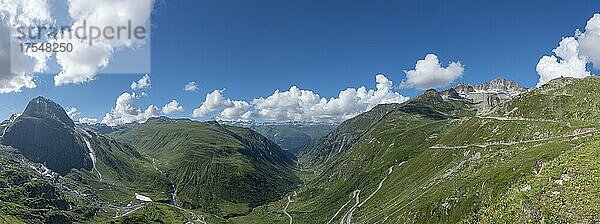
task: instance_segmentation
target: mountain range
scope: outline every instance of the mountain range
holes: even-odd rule
[[[379,105],[338,125],[310,124],[234,125],[222,122],[201,122],[184,119],[152,118],[143,123],[115,127],[75,124],[58,104],[41,97],[32,100],[23,113],[0,124],[3,130],[0,151],[0,223],[351,223],[521,223],[532,222],[571,223],[600,223],[600,174],[600,138],[596,131],[600,125],[600,94],[596,91],[600,78],[589,77],[584,79],[558,78],[540,87],[528,90],[511,81],[499,78],[480,85],[462,84],[444,91],[430,90],[404,103]]]

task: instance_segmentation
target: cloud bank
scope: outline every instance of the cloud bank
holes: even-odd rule
[[[409,98],[393,91],[393,83],[388,78],[381,74],[375,76],[377,85],[375,90],[367,90],[364,86],[357,88],[349,88],[340,92],[337,97],[333,97],[328,99],[319,95],[309,90],[303,90],[295,86],[285,91],[276,90],[273,94],[267,97],[254,99],[250,102],[228,99],[223,96],[223,90],[216,90],[208,94],[203,104],[193,112],[193,116],[197,118],[210,118],[213,114],[217,120],[253,120],[276,121],[308,121],[331,122],[340,122],[367,111],[379,104],[405,102]]]
[[[537,86],[541,86],[551,80],[560,77],[568,77],[583,78],[591,75],[591,72],[587,70],[587,64],[593,64],[596,69],[600,68],[600,14],[595,14],[587,23],[584,32],[576,30],[574,37],[567,37],[562,39],[558,47],[553,50],[554,55],[544,56],[540,59],[536,67],[536,70],[540,77]]]

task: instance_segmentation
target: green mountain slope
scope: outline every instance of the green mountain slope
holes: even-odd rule
[[[275,144],[257,133],[248,129],[220,125],[215,122],[208,122],[204,123],[185,120],[172,120],[165,118],[157,118],[131,129],[113,133],[114,136],[133,145],[143,153],[147,154],[163,167],[173,182],[177,191],[176,204],[188,208],[199,209],[210,212],[221,217],[230,217],[246,214],[254,207],[281,197],[285,193],[293,189],[299,184],[299,179],[293,174],[296,164],[294,156],[280,148]]]
[[[369,131],[378,123],[385,119],[392,112],[401,112],[416,115],[434,120],[443,120],[463,116],[473,116],[475,112],[467,101],[457,100],[444,100],[441,93],[434,90],[428,90],[422,95],[414,99],[402,104],[387,104],[379,105],[367,112],[357,116],[342,123],[338,128],[322,139],[314,144],[302,150],[298,155],[304,164],[308,166],[322,165],[338,155],[348,150]]]
[[[364,113],[346,121],[341,124],[333,131],[326,136],[310,145],[307,146],[298,152],[300,160],[307,166],[313,166],[327,162],[331,158],[345,151],[355,143],[365,132],[369,130],[371,126],[387,115],[391,111],[396,109],[401,106],[397,104],[386,104],[382,105],[379,105],[368,112]]]
[[[598,147],[600,136],[595,133],[599,123],[592,122],[595,115],[580,117],[586,111],[594,111],[597,94],[591,91],[569,101],[565,110],[577,115],[563,117],[559,120],[550,113],[552,104],[540,100],[541,96],[548,98],[562,93],[575,94],[583,87],[596,85],[596,78],[589,78],[581,80],[569,80],[565,83],[555,83],[527,92],[493,111],[512,110],[515,116],[505,116],[501,113],[477,117],[468,103],[439,97],[432,91],[392,110],[368,128],[352,145],[346,146],[324,162],[310,164],[308,173],[316,173],[308,183],[294,194],[289,194],[291,201],[286,210],[295,223],[409,223],[504,222],[565,222],[594,223],[600,220],[598,212],[600,193],[598,189]],[[281,208],[287,204],[285,199],[236,220],[241,224],[250,220],[262,220],[267,223],[284,223],[290,219]],[[339,145],[321,150],[327,155],[331,150],[338,150]],[[344,137],[343,125],[333,132]],[[318,158],[307,156],[302,159]]]
[[[79,188],[84,191],[90,192],[98,197],[109,207],[123,207],[129,204],[133,201],[138,201],[135,197],[136,193],[150,197],[153,201],[159,201],[168,202],[172,200],[172,188],[168,178],[157,169],[150,159],[142,155],[131,146],[106,136],[96,134],[92,132],[80,130],[86,141],[88,141],[96,159],[95,166],[90,170],[73,170],[65,177],[73,182]]]
[[[259,134],[248,129],[217,125],[217,122],[206,123],[160,118],[152,119],[144,124],[98,130],[96,126],[74,124],[59,105],[49,100],[40,97],[31,101],[26,112],[1,123],[3,130],[2,143],[14,146],[16,150],[9,147],[0,154],[0,223],[60,223],[83,222],[99,223],[198,222],[228,222],[224,218],[242,215],[250,212],[252,208],[280,198],[287,192],[297,187],[301,182],[295,175],[297,164],[294,156]],[[85,160],[84,166],[78,166],[76,161]],[[117,138],[98,133],[113,133]]]
[[[484,222],[504,222],[523,223],[532,220],[543,220],[550,223],[567,223],[571,222],[584,223],[596,223],[600,221],[600,165],[600,154],[598,149],[600,145],[599,136],[594,136],[593,141],[582,143],[566,151],[554,159],[547,162],[530,178],[520,180],[483,210],[478,213]]]
[[[600,77],[588,77],[583,79],[569,78],[560,78],[552,80],[543,86],[534,90],[520,95],[511,101],[499,106],[490,112],[490,116],[517,117],[525,117],[533,119],[541,119],[556,120],[574,122],[596,122],[600,121],[600,96],[597,92],[600,81]]]

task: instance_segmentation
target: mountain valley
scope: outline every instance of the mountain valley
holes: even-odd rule
[[[444,91],[428,90],[421,95],[401,104],[380,104],[369,111],[336,125],[318,124],[236,125],[211,121],[207,122],[161,117],[150,118],[144,123],[111,127],[103,125],[84,125],[73,122],[60,105],[42,97],[33,99],[21,115],[16,115],[0,124],[3,130],[0,149],[0,223],[355,223],[487,223],[564,222],[593,223],[600,222],[599,162],[600,94],[596,91],[600,78],[590,77],[584,79],[560,78],[529,91],[511,81],[499,78],[480,85],[462,84]]]

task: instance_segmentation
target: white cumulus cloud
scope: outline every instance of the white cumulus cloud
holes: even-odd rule
[[[309,90],[303,90],[295,86],[286,91],[277,90],[271,95],[265,98],[252,99],[251,103],[244,101],[238,101],[225,98],[222,94],[224,90],[216,90],[207,95],[205,102],[197,109],[193,113],[194,117],[208,117],[213,114],[217,114],[216,118],[226,120],[248,120],[252,119],[257,120],[280,121],[315,121],[338,122],[348,119],[371,109],[378,104],[391,103],[400,103],[408,100],[408,97],[403,96],[396,92],[393,92],[393,83],[383,75],[380,74],[376,76],[377,88],[369,90],[365,87],[355,88],[349,88],[340,92],[337,97],[333,97],[328,99],[319,95]]]
[[[217,118],[221,118],[229,120],[244,119],[249,119],[247,111],[241,111],[245,109],[245,110],[249,109],[249,104],[244,101],[238,101],[232,100],[225,98],[222,94],[224,90],[215,90],[207,95],[203,104],[198,108],[194,110],[192,115],[197,118],[210,116],[212,113],[219,112]]]
[[[199,89],[198,85],[194,82],[193,81],[188,83],[184,86],[184,90],[188,92],[194,92],[198,90]]]
[[[141,79],[136,82],[133,82],[130,86],[132,90],[137,90],[146,89],[150,87],[151,85],[151,80],[149,75],[147,74],[145,74]]]
[[[584,33],[578,31],[576,35],[580,44],[580,50],[581,54],[587,58],[593,64],[595,69],[600,69],[600,14],[595,14],[587,23]]]
[[[218,120],[250,120],[252,112],[249,111],[249,110],[251,106],[248,102],[244,101],[231,101],[232,105],[224,109],[217,117]]]
[[[120,95],[117,99],[114,107],[111,112],[106,114],[101,122],[109,126],[113,126],[137,122],[143,122],[150,118],[159,116],[160,109],[153,105],[148,106],[145,110],[140,109],[135,107],[135,102],[138,97],[135,93],[130,93],[132,94],[126,92]]]
[[[19,40],[14,36],[9,36],[9,31],[20,26],[47,25],[52,23],[48,0],[0,0],[0,93],[20,92],[25,88],[36,88],[37,86],[32,74],[45,71],[48,67],[46,64],[50,54],[42,53],[22,53],[19,46]]]
[[[73,44],[73,52],[56,53],[56,59],[62,70],[54,78],[55,86],[61,86],[67,84],[79,84],[89,82],[95,79],[98,70],[105,68],[109,63],[110,58],[112,54],[112,50],[110,46],[103,44],[99,44],[90,46],[85,42],[77,40],[61,40],[62,43],[69,43]]]
[[[182,113],[185,111],[183,107],[175,100],[173,100],[165,105],[162,109],[162,112],[165,114],[169,114],[167,115],[178,113]]]
[[[62,43],[69,43],[73,44],[73,51],[56,53],[56,58],[58,63],[61,67],[62,71],[54,77],[55,85],[75,84],[87,82],[94,80],[98,72],[106,67],[109,63],[114,53],[126,49],[134,49],[147,43],[143,40],[124,38],[119,38],[107,39],[105,38],[95,39],[90,46],[88,40],[73,38],[67,38],[56,41]],[[80,27],[85,23],[87,27],[93,26],[102,28],[110,26],[115,27],[123,26],[131,22],[131,27],[145,27],[146,23],[149,21],[153,5],[153,0],[106,0],[100,1],[78,0],[68,0],[69,10],[69,16],[74,20],[72,27]],[[90,32],[87,32],[86,37],[90,37]]]
[[[559,47],[553,50],[556,55],[542,57],[536,66],[536,70],[540,77],[538,84],[538,86],[542,85],[555,78],[561,77],[573,77],[582,78],[592,75],[586,68],[586,59],[579,54],[579,42],[573,37],[569,37],[563,39],[560,43]]]
[[[403,87],[413,87],[419,89],[424,89],[444,87],[447,86],[462,76],[464,71],[463,65],[459,62],[450,62],[447,67],[443,67],[435,54],[427,54],[424,59],[417,61],[416,65],[414,70],[405,71],[407,78],[401,85]]]
[[[600,14],[595,14],[587,23],[585,31],[576,30],[574,37],[567,37],[562,39],[558,47],[553,50],[554,55],[544,56],[540,59],[536,67],[536,71],[540,77],[537,86],[541,86],[551,80],[560,77],[568,77],[583,78],[592,75],[587,69],[587,64],[592,63],[595,68],[600,68]]]
[[[85,117],[77,119],[78,116],[81,115],[81,114],[76,107],[68,107],[64,109],[67,114],[72,120],[81,124],[94,124],[98,123],[97,120],[98,119]]]

